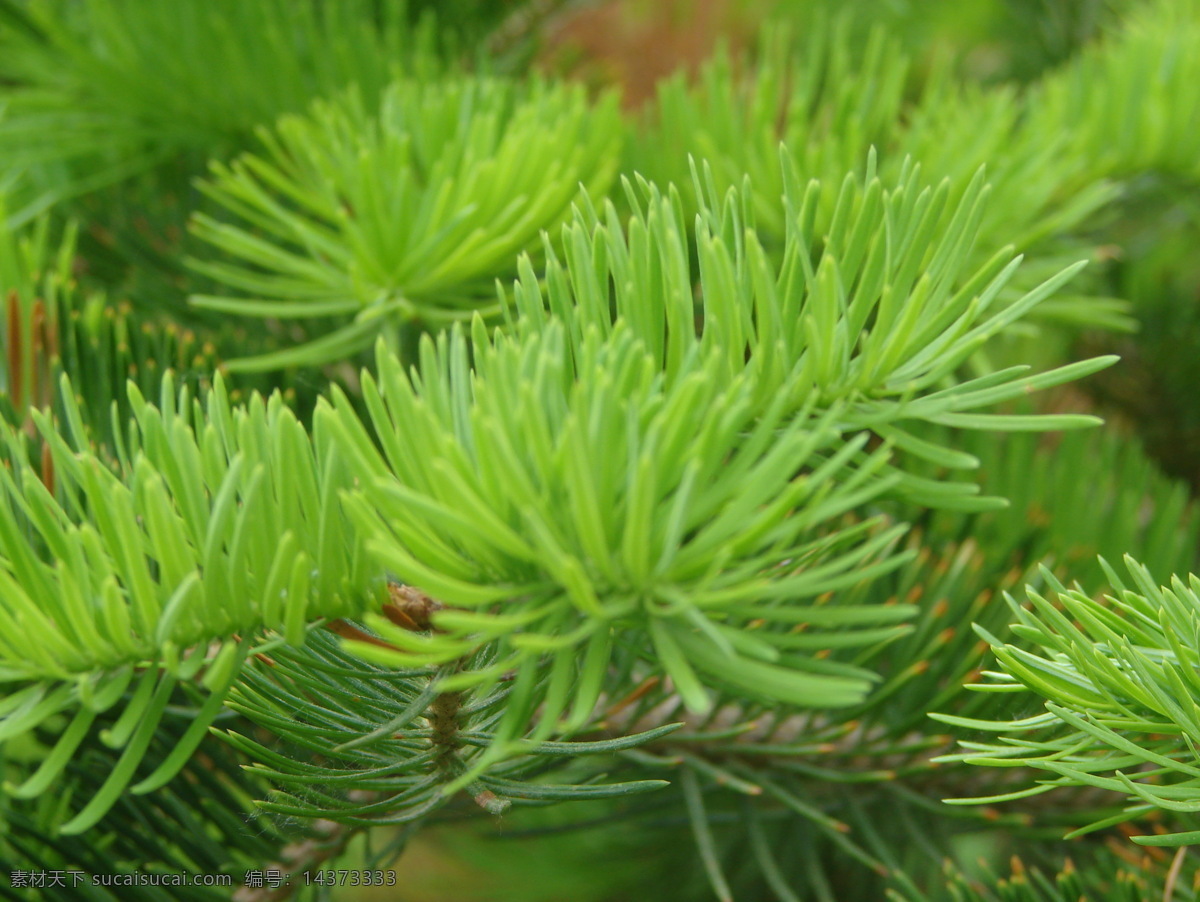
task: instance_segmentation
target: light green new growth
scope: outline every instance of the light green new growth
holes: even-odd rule
[[[1179,176],[1193,183],[1200,177],[1200,131],[1194,126],[1200,115],[1200,61],[1193,49],[1200,40],[1200,27],[1195,0],[1154,0],[1130,13],[1119,32],[1085,49],[1075,61],[1046,80],[1032,102],[1031,132],[1044,133],[1051,129],[1065,137],[1068,155],[1086,162],[1091,171],[1103,177],[1126,177],[1149,170]]]
[[[109,734],[112,747],[126,749],[121,764],[96,797],[61,829],[74,833],[95,824],[128,784],[176,683],[202,675],[209,694],[178,754],[140,784],[143,792],[168,780],[200,741],[236,676],[255,634],[267,627],[293,644],[302,643],[313,619],[358,615],[383,586],[348,532],[336,494],[348,478],[336,454],[316,456],[304,429],[278,396],[232,409],[220,379],[201,405],[185,388],[178,396],[168,376],[156,410],[129,384],[134,421],[125,437],[118,432],[116,471],[88,448],[88,436],[66,379],[61,387],[70,443],[39,410],[31,416],[49,450],[49,468],[31,463],[25,434],[3,425],[5,469],[0,470],[0,635],[0,679],[13,688],[3,702],[2,736],[17,736],[64,712],[75,712],[74,726],[60,735],[54,753],[15,793],[24,797],[47,790],[96,715],[124,702],[125,713]],[[123,694],[134,678],[140,688],[129,698]]]
[[[383,333],[398,350],[401,327],[433,329],[495,307],[492,285],[516,254],[536,243],[540,232],[560,224],[579,192],[602,197],[614,172],[619,135],[615,97],[591,107],[580,88],[536,82],[527,86],[493,79],[457,79],[425,84],[411,79],[390,86],[375,113],[355,92],[337,101],[318,103],[308,115],[284,117],[273,131],[259,130],[263,153],[244,155],[230,165],[217,164],[203,190],[244,224],[233,225],[205,215],[195,219],[195,233],[234,261],[193,261],[193,267],[243,295],[195,297],[196,305],[237,315],[318,321],[307,342],[280,352],[234,362],[234,368],[269,368],[325,362],[350,356]]]
[[[959,384],[954,371],[990,336],[1053,292],[1071,270],[990,318],[987,309],[1012,267],[1000,259],[972,277],[960,274],[983,189],[980,181],[958,210],[943,210],[944,192],[883,191],[877,179],[864,192],[848,177],[827,253],[816,265],[807,256],[805,205],[788,194],[790,231],[781,272],[773,272],[752,230],[741,227],[744,194],[704,208],[697,229],[700,287],[694,299],[677,195],[644,185],[646,203],[623,229],[611,204],[604,223],[583,212],[562,233],[566,268],[548,244],[546,276],[539,280],[527,259],[507,307],[512,331],[490,334],[477,316],[469,349],[462,331],[423,341],[420,365],[410,374],[381,345],[376,377],[364,373],[363,393],[373,429],[365,431],[344,395],[318,410],[316,422],[337,435],[361,487],[347,498],[349,513],[372,553],[391,573],[450,607],[434,614],[435,633],[419,636],[376,617],[368,622],[397,649],[357,646],[367,659],[407,665],[448,664],[490,646],[498,651],[490,668],[448,676],[442,687],[491,686],[515,672],[514,695],[497,730],[495,756],[517,748],[536,709],[535,741],[588,724],[615,644],[631,643],[653,657],[694,712],[711,707],[705,685],[734,688],[743,695],[810,707],[843,706],[863,700],[872,671],[820,662],[805,651],[829,644],[823,627],[862,626],[864,646],[900,611],[844,612],[804,600],[873,579],[907,560],[880,556],[903,531],[868,517],[844,526],[842,518],[889,491],[958,509],[980,508],[968,484],[947,486],[886,469],[890,447],[864,452],[872,430],[941,465],[969,466],[973,459],[917,438],[893,425],[908,418],[966,428],[1037,429],[1090,425],[1091,417],[966,413],[1100,369],[1112,359],[1085,361],[1027,379],[1021,367]],[[940,215],[958,222],[942,243],[905,243],[900,234],[928,235]],[[837,636],[839,647],[854,646],[852,629]],[[538,665],[549,656],[554,662],[546,678]]]
[[[968,720],[946,715],[932,716],[952,725],[1000,733],[998,744],[962,740],[964,752],[942,759],[1002,767],[1028,766],[1052,774],[1031,787],[1005,794],[1003,799],[1017,799],[1067,786],[1093,786],[1125,795],[1130,803],[1121,813],[1075,831],[1080,834],[1141,816],[1157,808],[1189,814],[1200,810],[1200,717],[1200,677],[1200,576],[1172,577],[1170,587],[1159,586],[1145,568],[1129,557],[1125,562],[1135,588],[1126,588],[1118,574],[1102,561],[1116,594],[1101,602],[1076,589],[1069,590],[1048,573],[1044,573],[1058,604],[1029,588],[1029,609],[1007,598],[1017,619],[1011,630],[1028,646],[1005,643],[983,630],[1003,670],[973,689],[994,692],[1032,691],[1045,699],[1045,713],[1009,722]],[[1183,845],[1197,841],[1200,830],[1132,837],[1143,845]],[[988,800],[956,799],[951,802],[1000,801],[999,796]]]
[[[776,248],[789,227],[776,200],[788,188],[775,159],[780,140],[790,149],[790,164],[802,182],[816,178],[824,188],[813,200],[811,241],[818,242],[832,224],[844,173],[855,171],[870,149],[878,150],[878,172],[885,185],[904,182],[912,158],[921,163],[927,185],[949,179],[949,205],[954,208],[971,189],[971,178],[984,166],[994,197],[977,223],[978,239],[970,267],[981,266],[998,249],[1009,244],[1022,253],[1038,251],[1026,290],[1086,253],[1086,247],[1069,236],[1118,195],[1117,187],[1102,181],[1107,172],[1088,171],[1084,151],[1068,152],[1063,128],[1029,123],[1030,105],[1038,115],[1044,108],[1008,88],[985,89],[961,82],[947,65],[918,78],[909,74],[910,64],[900,46],[876,27],[864,44],[843,28],[818,28],[800,41],[776,30],[766,30],[756,67],[738,74],[721,54],[706,66],[695,90],[680,75],[663,83],[652,115],[631,143],[628,166],[661,183],[686,184],[685,160],[689,154],[709,161],[719,190],[738,185],[749,174],[756,220],[768,250]],[[1054,314],[1092,319],[1108,307],[1110,326],[1130,326],[1113,301],[1090,297]],[[685,191],[685,204],[690,212],[697,198]],[[902,98],[906,88],[918,96],[909,105]],[[1045,116],[1050,119],[1057,103],[1046,101]],[[1089,86],[1099,99],[1103,89]]]
[[[0,0],[0,860],[9,870],[313,874],[346,867],[370,827],[383,863],[428,824],[475,850],[466,814],[504,815],[509,835],[544,834],[535,873],[505,846],[478,897],[503,898],[509,873],[522,900],[887,898],[892,902],[1197,902],[1180,875],[1200,830],[1200,577],[1151,577],[1197,569],[1200,510],[1123,428],[1092,432],[1106,390],[1149,406],[1173,436],[1193,436],[1195,407],[1174,406],[1133,326],[1176,334],[1119,294],[1159,293],[1186,326],[1192,268],[1162,279],[1193,224],[1168,217],[1145,229],[1131,212],[1169,194],[1174,218],[1194,213],[1200,109],[1200,9],[1195,0],[1126,0],[1128,20],[1026,85],[964,76],[979,60],[925,55],[868,0],[849,4],[875,26],[825,19],[805,32],[774,25],[745,57],[729,51],[661,83],[644,113],[550,75],[501,76],[543,36],[546,61],[578,12],[572,5],[461,0]],[[431,5],[506,20],[479,48],[413,25]],[[1132,859],[1107,829],[1135,820],[1140,845],[1181,847],[1176,858]],[[268,902],[284,889],[245,886],[237,902]],[[1012,0],[1005,22],[1029,16],[1039,0]],[[180,899],[214,902],[229,892],[195,886]],[[160,902],[159,887],[129,887],[128,900]],[[1111,597],[1065,587],[1072,575]],[[1104,563],[1124,554],[1131,580]],[[127,898],[93,886],[96,902]]]

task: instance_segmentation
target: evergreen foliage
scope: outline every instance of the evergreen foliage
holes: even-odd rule
[[[967,29],[852,2],[842,16],[778,2],[753,48],[720,48],[696,74],[669,77],[642,111],[528,64],[570,5],[249,0],[0,0],[0,866],[0,897],[98,900],[352,898],[302,876],[337,867],[382,871],[413,846],[456,856],[434,899],[588,899],[1191,900],[1200,884],[1187,848],[1200,837],[1200,516],[1196,474],[1193,322],[1200,278],[1187,237],[1195,234],[1200,8],[1191,0],[1069,4],[1031,50],[1010,32],[1036,4],[1013,2]],[[225,874],[229,886],[30,886],[30,874]],[[970,74],[978,30],[1009,53],[1005,79]],[[929,52],[924,36],[945,30],[958,53]]]

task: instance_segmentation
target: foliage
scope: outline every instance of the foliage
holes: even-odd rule
[[[354,317],[350,323],[332,331],[318,326],[319,339],[257,359],[237,361],[239,367],[276,367],[344,358],[367,346],[381,330],[400,348],[399,325],[435,328],[494,304],[494,282],[512,258],[563,217],[583,182],[587,193],[602,195],[612,174],[617,133],[616,108],[611,100],[591,109],[580,89],[536,83],[529,88],[502,81],[475,79],[428,84],[415,81],[396,82],[384,94],[377,117],[368,115],[356,93],[333,105],[319,103],[308,118],[287,117],[278,124],[275,134],[260,132],[267,158],[250,155],[214,169],[214,181],[203,190],[248,224],[242,228],[202,215],[195,222],[197,235],[239,262],[196,262],[195,269],[252,297],[198,296],[200,306],[238,315],[311,318]]]
[[[66,195],[89,190],[182,153],[206,155],[236,147],[256,125],[305,106],[311,97],[354,83],[374,97],[412,55],[414,34],[400,3],[353,0],[349,3],[221,2],[216,4],[195,0],[146,6],[133,0],[92,0],[76,5],[11,0],[3,5],[6,22],[0,76],[14,86],[5,94],[6,115],[0,122],[5,170],[28,170],[37,208]]]
[[[1009,723],[986,724],[936,715],[950,724],[1014,733],[995,745],[963,741],[967,762],[1000,766],[1026,765],[1058,776],[1011,795],[1017,798],[1063,785],[1084,784],[1128,794],[1131,803],[1122,814],[1083,829],[1094,829],[1159,808],[1191,813],[1197,809],[1195,650],[1200,602],[1200,578],[1173,578],[1170,588],[1157,586],[1149,572],[1129,558],[1125,563],[1136,590],[1126,589],[1116,572],[1108,571],[1117,593],[1105,606],[1077,589],[1069,591],[1053,578],[1049,580],[1062,611],[1034,590],[1027,592],[1033,607],[1028,611],[1015,607],[1014,633],[1035,645],[1035,652],[999,641],[985,632],[1004,671],[982,687],[994,692],[1029,688],[1046,699],[1046,713]],[[1200,832],[1185,832],[1136,836],[1133,841],[1149,845],[1179,845],[1192,842]]]
[[[456,885],[453,898],[1021,900],[1195,898],[1186,848],[1198,831],[1200,519],[1191,485],[1163,473],[1196,473],[1188,376],[1199,274],[1192,258],[1200,13],[1192,0],[1065,4],[1036,47],[1013,36],[1037,4],[988,5],[928,19],[860,0],[839,16],[780,1],[754,48],[720,48],[696,75],[667,78],[644,110],[621,109],[617,93],[522,69],[565,12],[558,3],[0,1],[0,859],[13,873],[0,895],[20,898],[17,871],[227,875],[239,901],[332,896],[324,887],[249,885],[247,873],[310,873],[354,862],[377,868],[431,835],[485,869],[484,888]],[[86,898],[160,900],[162,889],[88,886]],[[230,899],[229,890],[193,886],[177,898]]]
[[[749,175],[754,192],[756,223],[768,240],[779,241],[786,227],[776,200],[784,190],[776,160],[780,140],[792,150],[792,164],[802,180],[818,179],[825,187],[816,199],[811,238],[822,237],[831,226],[843,175],[858,168],[870,148],[878,149],[878,171],[885,184],[902,181],[912,159],[922,164],[925,181],[933,186],[948,177],[950,207],[959,202],[977,170],[985,167],[994,198],[979,223],[976,266],[1007,244],[1022,252],[1033,249],[1049,264],[1055,251],[1074,261],[1085,251],[1076,243],[1065,249],[1057,247],[1113,197],[1114,188],[1084,169],[1084,156],[1062,152],[1062,133],[1043,124],[1030,125],[1021,95],[1007,87],[987,89],[961,81],[944,65],[918,78],[905,52],[879,28],[856,40],[846,28],[816,29],[798,44],[775,32],[765,35],[757,67],[747,74],[738,73],[727,57],[719,56],[702,70],[698,89],[690,89],[682,74],[664,83],[640,139],[633,144],[630,166],[659,181],[685,184],[688,152],[711,162],[719,191]],[[1086,310],[1090,322],[1102,309],[1093,297]]]

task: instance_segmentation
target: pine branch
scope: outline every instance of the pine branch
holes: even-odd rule
[[[7,114],[0,122],[0,172],[25,170],[31,211],[85,193],[182,157],[222,157],[243,146],[254,129],[284,113],[302,110],[312,99],[356,84],[370,99],[400,73],[435,69],[430,33],[413,28],[399,4],[359,0],[335,4],[273,0],[241,3],[183,0],[146,9],[138,0],[90,0],[80,5],[58,2],[26,6],[22,18],[27,27],[0,30],[5,46],[0,74],[6,81]]]
[[[52,201],[55,216],[87,213],[84,251],[48,218],[0,236],[0,462],[0,738],[6,763],[0,856],[47,867],[134,868],[142,844],[153,867],[228,871],[247,858],[291,872],[334,861],[365,828],[420,825],[590,801],[589,814],[694,841],[693,871],[724,898],[925,900],[939,880],[959,899],[1194,898],[1169,847],[1195,839],[1199,582],[1156,586],[1149,573],[1193,570],[1200,526],[1186,495],[1119,438],[976,439],[978,432],[1067,430],[1097,422],[1078,410],[1028,405],[1025,396],[1095,374],[1114,358],[1072,361],[1047,342],[1017,344],[1039,322],[1127,329],[1129,308],[1090,283],[1064,293],[1096,236],[1086,233],[1136,173],[1157,168],[1188,192],[1195,181],[1196,0],[1153,0],[1126,26],[1032,88],[963,86],[949,68],[920,72],[882,30],[856,44],[850,24],[815,28],[798,57],[787,34],[765,42],[753,69],[720,57],[694,88],[668,83],[626,160],[660,181],[633,176],[608,198],[624,128],[611,97],[592,103],[577,86],[446,76],[406,11],[388,3],[178,2],[146,10],[131,0],[0,3],[0,185],[21,222]],[[957,840],[990,825],[1008,827],[1015,847],[1074,827],[1087,870],[1042,876],[1033,851],[1009,878],[933,866]],[[353,365],[374,341],[377,366],[316,406],[238,394],[213,372],[229,348],[270,384],[304,389],[294,365]],[[202,157],[215,158],[193,234],[213,251],[192,270],[218,287],[182,283],[181,249],[139,224],[142,191],[151,198],[147,221],[186,215],[153,198],[182,188]],[[1145,814],[1147,859],[1098,835]],[[1135,553],[1132,591],[1111,567],[1089,575],[1079,556]],[[191,289],[214,328],[195,335],[167,305]],[[74,287],[77,270],[91,284],[137,288],[135,308]],[[1067,571],[1112,585],[1109,604],[1062,586]],[[934,708],[964,737],[961,755],[925,719]],[[231,338],[218,321],[227,313],[263,328]],[[994,599],[1027,580],[1030,609]],[[941,806],[943,795],[985,797],[989,807]],[[673,876],[662,897],[701,891]],[[1004,673],[985,670],[989,643]]]
[[[203,295],[192,300],[201,307],[235,315],[299,320],[332,316],[338,325],[332,332],[319,326],[298,347],[230,364],[239,369],[265,369],[346,358],[384,335],[395,351],[402,347],[403,330],[433,329],[469,317],[475,310],[495,311],[494,281],[510,274],[516,253],[535,246],[542,231],[558,226],[577,197],[601,197],[611,180],[620,136],[615,98],[608,96],[592,107],[578,87],[465,78],[438,82],[407,80],[394,83],[374,105],[355,93],[314,106],[309,115],[284,117],[273,131],[259,131],[264,152],[215,167],[203,191],[240,221],[233,224],[200,214],[193,231],[226,259],[192,261],[194,269],[240,295]]]
[[[6,794],[0,857],[8,871],[80,871],[85,874],[182,873],[226,874],[239,880],[245,871],[279,848],[308,835],[305,824],[279,825],[254,810],[252,801],[266,787],[243,770],[244,761],[213,738],[206,738],[173,782],[148,794],[124,797],[84,836],[60,833],[64,800],[94,796],[120,758],[120,750],[104,745],[99,728],[83,740],[65,771],[55,778],[53,794],[25,800]],[[150,772],[174,754],[191,720],[202,704],[201,694],[184,687],[173,695],[170,714],[159,723],[142,766]],[[92,887],[92,899],[160,899],[161,888],[132,885],[112,888]],[[24,738],[35,741],[32,758],[42,757],[56,742],[59,730],[51,723]],[[180,898],[211,900],[229,896],[227,891],[201,887],[179,887]],[[21,743],[7,742],[8,767],[22,760]],[[97,715],[97,727],[112,728],[117,719],[111,711]]]
[[[1062,70],[1049,76],[1039,88],[1032,109],[1031,130],[1044,130],[1050,125],[1070,140],[1068,151],[1099,175],[1123,177],[1154,170],[1172,173],[1195,182],[1200,141],[1190,124],[1200,112],[1199,64],[1194,50],[1200,43],[1200,22],[1194,0],[1154,0],[1131,10],[1118,30],[1085,51]]]
[[[763,46],[752,66],[741,72],[720,55],[704,69],[694,90],[679,76],[660,87],[658,105],[633,142],[628,167],[661,184],[678,183],[689,217],[700,200],[688,185],[686,164],[691,154],[708,160],[718,193],[737,186],[749,175],[755,217],[766,252],[776,257],[788,227],[776,200],[786,188],[776,161],[781,141],[788,149],[789,164],[804,182],[815,178],[824,188],[814,197],[813,224],[807,235],[814,245],[837,221],[835,210],[844,173],[857,170],[870,151],[878,151],[878,175],[886,185],[905,180],[909,157],[922,162],[924,183],[935,186],[949,179],[949,203],[954,206],[970,189],[972,177],[985,165],[994,198],[976,227],[980,236],[969,265],[977,267],[1006,245],[1031,257],[1017,283],[1026,291],[1071,261],[1092,254],[1087,244],[1071,237],[1117,197],[1119,192],[1086,166],[1095,147],[1071,147],[1049,114],[1035,126],[1028,123],[1032,101],[1006,86],[984,89],[963,84],[950,67],[944,65],[921,77],[909,76],[910,62],[898,43],[878,25],[866,36],[854,34],[846,20],[814,23],[799,41],[777,23],[764,30]],[[1063,301],[1054,315],[1127,330],[1133,326],[1122,306],[1088,292]],[[1036,314],[1050,316],[1050,306]]]
[[[1047,575],[1059,606],[1030,589],[1027,593],[1033,608],[1024,610],[1008,599],[1018,620],[1012,630],[1037,648],[1035,653],[999,641],[983,630],[1003,669],[985,687],[1006,692],[1028,688],[1046,700],[1044,713],[1012,723],[965,720],[941,714],[937,718],[951,725],[1007,733],[998,744],[961,742],[968,751],[945,758],[995,766],[1028,766],[1055,775],[1038,781],[1040,786],[1012,794],[1014,798],[1064,785],[1086,785],[1125,794],[1130,804],[1123,813],[1082,828],[1081,833],[1144,814],[1156,808],[1182,815],[1194,811],[1197,803],[1197,726],[1186,700],[1195,696],[1196,653],[1189,638],[1200,633],[1200,579],[1193,575],[1188,583],[1174,576],[1170,588],[1156,586],[1148,570],[1127,557],[1126,566],[1137,590],[1127,589],[1115,571],[1102,561],[1116,594],[1105,605]],[[1199,834],[1193,830],[1158,836],[1135,836],[1133,841],[1150,846],[1186,844]]]
[[[7,639],[0,643],[0,676],[14,688],[3,702],[0,734],[15,737],[60,714],[72,714],[73,726],[62,735],[57,754],[12,792],[19,796],[45,793],[98,712],[123,704],[124,710],[110,741],[126,751],[102,788],[62,830],[76,833],[95,823],[126,790],[176,684],[198,679],[210,693],[173,756],[132,788],[146,793],[169,780],[201,741],[263,629],[278,629],[281,641],[302,644],[310,620],[356,614],[369,602],[380,575],[365,564],[336,504],[336,490],[349,484],[335,457],[318,456],[299,422],[276,395],[268,404],[256,396],[246,408],[232,409],[219,378],[202,405],[185,390],[177,397],[169,375],[162,385],[161,411],[150,406],[131,383],[128,390],[136,428],[118,444],[113,468],[92,450],[68,380],[62,383],[61,401],[74,442],[69,445],[47,417],[35,411],[32,418],[49,449],[56,481],[51,495],[31,461],[22,432],[3,429],[6,468],[0,472],[0,586],[6,599],[0,617]]]

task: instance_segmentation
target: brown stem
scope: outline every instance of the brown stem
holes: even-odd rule
[[[415,588],[394,583],[388,583],[389,600],[382,605],[382,613],[393,623],[407,630],[415,632],[437,631],[432,622],[432,615],[444,607],[441,603]]]
[[[462,744],[459,735],[459,715],[462,705],[462,694],[459,690],[439,694],[430,705],[426,717],[431,729],[431,744],[437,751],[435,761],[438,769],[447,772],[453,771],[457,764],[457,754]]]
[[[440,693],[433,701],[425,715],[431,729],[431,744],[437,751],[435,761],[439,770],[450,772],[457,767],[457,754],[462,745],[459,735],[459,716],[463,701],[462,691]],[[388,583],[389,600],[382,605],[382,613],[393,623],[409,631],[418,632],[437,631],[432,621],[434,613],[444,608],[441,603],[412,586]],[[465,665],[465,660],[458,660],[452,668],[456,672]]]

